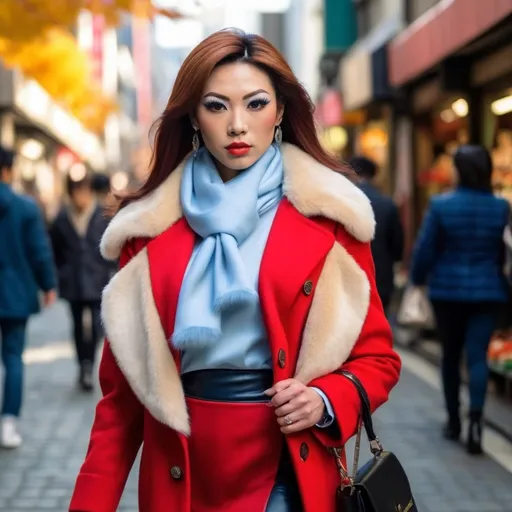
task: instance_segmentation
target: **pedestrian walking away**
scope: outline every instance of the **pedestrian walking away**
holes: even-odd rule
[[[40,307],[38,293],[39,289],[44,292],[44,305],[49,306],[56,301],[56,279],[51,250],[42,214],[36,203],[30,198],[16,194],[11,187],[14,177],[13,165],[15,156],[12,152],[0,147],[0,244],[2,248],[0,252],[0,321],[2,361],[4,368],[4,380],[0,432],[0,446],[7,448],[16,448],[22,445],[22,438],[19,426],[19,420],[22,404],[23,378],[23,354],[27,322],[30,316],[38,312]]]
[[[73,332],[79,369],[79,384],[84,391],[91,391],[93,387],[93,370],[98,342],[102,334],[100,311],[101,293],[111,277],[112,264],[104,260],[100,253],[99,244],[108,222],[101,206],[96,203],[90,175],[86,174],[81,180],[74,180],[72,175],[67,176],[67,191],[69,198],[69,204],[64,205],[49,228],[58,271],[59,289],[60,296],[69,302],[73,323]],[[90,323],[85,322],[85,313],[89,313]]]
[[[376,284],[385,311],[387,311],[395,288],[394,283],[394,265],[402,260],[404,244],[403,230],[399,215],[398,209],[392,199],[380,191],[374,183],[377,172],[377,164],[370,159],[360,156],[350,158],[349,164],[361,179],[360,188],[370,199],[375,216],[376,224],[375,236],[371,244],[373,257],[375,264]]]
[[[353,181],[353,173],[325,153],[317,138],[311,100],[280,54],[265,38],[227,29],[207,37],[185,58],[159,125],[150,177],[138,192],[124,196],[101,241],[102,254],[113,261],[120,257],[120,268],[103,293],[102,313],[107,338],[99,371],[103,395],[97,407],[88,453],[77,478],[70,511],[113,512],[117,509],[129,471],[142,444],[139,480],[139,509],[145,511],[211,512],[216,511],[335,512],[340,475],[331,447],[341,448],[357,430],[362,405],[354,382],[337,372],[342,368],[359,379],[368,393],[372,411],[385,402],[399,378],[401,362],[392,347],[392,335],[376,289],[370,243],[374,233],[374,216],[369,200]]]
[[[462,355],[465,348],[469,377],[470,407],[470,422],[466,441],[468,451],[473,454],[482,454],[482,419],[488,380],[487,351],[492,334],[497,326],[500,310],[506,305],[508,298],[508,287],[504,271],[505,249],[503,237],[509,214],[509,206],[506,200],[494,196],[491,189],[492,162],[487,150],[479,146],[466,145],[459,147],[454,156],[454,163],[459,179],[459,187],[453,192],[434,197],[421,229],[416,246],[411,269],[412,284],[420,286],[427,284],[435,313],[437,326],[443,349],[442,376],[448,420],[444,433],[447,439],[458,440],[461,433],[459,394],[460,390],[460,366]]]

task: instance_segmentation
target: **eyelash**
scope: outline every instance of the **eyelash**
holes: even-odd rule
[[[209,100],[204,103],[205,108],[213,112],[219,112],[227,108],[224,104],[218,101],[214,100]],[[260,98],[253,100],[249,103],[248,107],[252,107],[251,110],[260,110],[270,103],[270,100],[266,98]]]

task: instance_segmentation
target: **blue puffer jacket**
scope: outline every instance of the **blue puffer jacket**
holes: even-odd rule
[[[471,302],[487,301],[496,302],[505,302],[508,297],[508,286],[503,272],[504,256],[503,234],[509,215],[509,205],[505,200],[495,197],[492,193],[472,190],[460,187],[456,191],[433,198],[428,212],[424,220],[415,249],[411,271],[411,282],[416,285],[428,284],[430,299],[437,300]]]
[[[47,291],[56,287],[56,279],[51,250],[42,215],[37,205],[31,199],[16,194],[5,183],[0,183],[0,318],[27,318],[39,310],[38,289]]]

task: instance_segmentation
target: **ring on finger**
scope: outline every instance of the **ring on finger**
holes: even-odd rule
[[[289,415],[286,415],[284,419],[284,423],[287,425],[291,425],[293,422],[293,421]]]

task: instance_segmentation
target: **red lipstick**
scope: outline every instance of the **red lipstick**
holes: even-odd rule
[[[247,154],[251,148],[252,147],[248,144],[243,142],[234,142],[227,146],[226,145],[226,149],[231,155],[236,156],[243,156]]]

